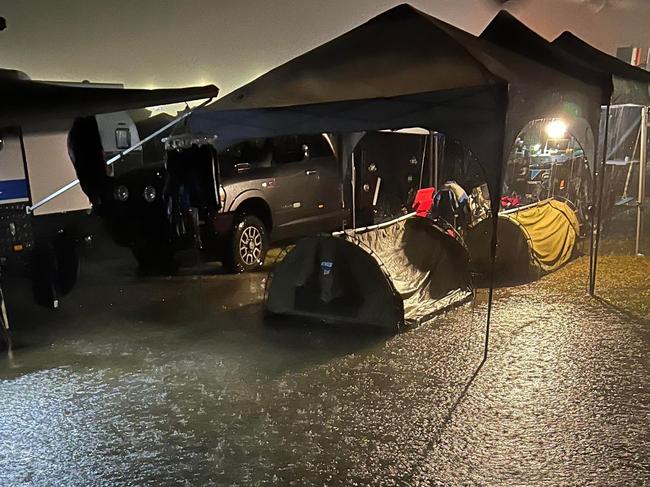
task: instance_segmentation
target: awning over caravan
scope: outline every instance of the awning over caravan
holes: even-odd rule
[[[217,134],[226,142],[239,137],[267,136],[301,132],[343,132],[419,126],[436,130],[462,142],[478,159],[484,168],[495,207],[500,190],[502,163],[518,132],[530,120],[541,118],[578,118],[586,121],[586,133],[577,135],[584,147],[593,147],[594,134],[597,130],[602,92],[600,88],[479,38],[421,12],[408,5],[400,5],[335,39],[284,64],[228,95],[206,109],[193,115],[190,122],[192,131]]]
[[[213,84],[201,87],[174,89],[159,89],[153,90],[137,89],[106,88],[93,86],[77,87],[31,80],[23,73],[17,71],[0,69],[0,122],[3,126],[21,125],[27,122],[45,118],[52,119],[67,119],[94,114],[119,111],[148,106],[168,104],[192,100],[216,97],[219,91]]]

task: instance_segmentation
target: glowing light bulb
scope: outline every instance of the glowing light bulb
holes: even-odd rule
[[[546,127],[546,131],[549,138],[554,139],[560,139],[565,138],[567,130],[567,124],[561,120],[552,120]]]

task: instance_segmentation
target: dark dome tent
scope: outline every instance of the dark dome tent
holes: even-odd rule
[[[377,327],[392,334],[406,325],[415,325],[473,297],[467,251],[461,240],[439,228],[429,219],[411,216],[387,223],[350,232],[342,232],[339,237],[314,237],[301,240],[273,272],[266,302],[266,310],[272,314],[305,317],[329,323],[341,323]]]
[[[383,13],[354,29],[274,69],[192,116],[189,123],[191,131],[219,135],[223,145],[239,139],[301,133],[329,132],[339,134],[361,131],[418,127],[435,130],[461,142],[477,157],[483,167],[494,211],[498,209],[504,158],[520,130],[531,119],[563,117],[585,121],[585,138],[593,140],[598,127],[599,108],[602,97],[600,88],[477,37],[417,10],[409,5],[401,5]],[[344,140],[338,145],[343,174],[347,173],[351,148]]]

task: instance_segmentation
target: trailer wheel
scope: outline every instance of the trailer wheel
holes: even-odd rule
[[[263,222],[257,216],[241,214],[237,220],[232,234],[228,258],[224,262],[226,269],[231,272],[238,273],[253,271],[262,267],[265,259],[268,248],[268,237],[266,228]]]
[[[33,295],[36,302],[40,305],[50,308],[57,308],[59,299],[70,293],[76,284],[79,276],[80,268],[80,261],[76,246],[76,242],[65,234],[59,234],[50,242],[37,242],[32,253],[32,266],[31,270]]]
[[[138,264],[140,272],[146,275],[169,275],[174,274],[177,270],[177,265],[174,256],[174,252],[170,245],[148,244],[131,247],[132,252]]]

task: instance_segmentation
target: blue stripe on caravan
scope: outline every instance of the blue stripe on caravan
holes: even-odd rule
[[[24,179],[20,179],[16,180],[8,180],[0,181],[0,201],[17,199],[24,198],[28,198],[28,192],[27,181]]]

